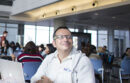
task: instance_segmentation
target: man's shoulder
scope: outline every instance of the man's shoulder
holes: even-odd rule
[[[50,60],[48,59],[52,59],[55,55],[55,51],[54,53],[52,53],[48,55],[47,55],[45,59]]]

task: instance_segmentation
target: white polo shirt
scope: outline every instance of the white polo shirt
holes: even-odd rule
[[[61,64],[57,56],[58,55],[56,55],[49,65],[47,69],[47,73],[46,71],[45,75],[50,78],[53,82],[58,83],[72,83],[71,77],[72,69],[72,58],[73,57],[69,56],[62,61],[62,62]]]
[[[45,75],[46,76],[52,81],[54,82],[52,83],[73,83],[71,82],[76,83],[95,83],[95,80],[94,73],[92,65],[90,61],[85,55],[73,48],[73,49],[68,57],[65,58],[62,62],[61,64],[60,62],[57,55],[57,50],[56,52],[52,54],[47,56],[42,63],[39,68],[35,75],[32,77],[31,82],[32,83],[36,83],[36,81],[41,79],[41,76]]]

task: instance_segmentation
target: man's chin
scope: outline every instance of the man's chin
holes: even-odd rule
[[[64,47],[64,50],[67,51],[71,50],[71,47]]]

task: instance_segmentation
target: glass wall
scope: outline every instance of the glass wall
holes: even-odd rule
[[[97,48],[97,31],[95,30],[88,30],[88,33],[91,33],[91,44],[96,46]]]
[[[44,44],[45,45],[49,43],[52,43],[53,38],[52,35],[53,37],[54,28],[53,27],[41,26],[29,25],[25,25],[24,32],[24,45],[29,41],[33,41],[37,44],[36,45]]]
[[[108,44],[108,31],[106,30],[99,30],[98,33],[98,47],[101,47],[109,45]]]
[[[8,31],[7,39],[10,43],[12,41],[17,42],[18,40],[17,39],[18,25],[19,24],[10,24],[4,23],[0,23],[0,36],[4,35],[3,34],[3,31],[6,31],[4,30]]]
[[[123,53],[125,52],[126,48],[130,47],[130,31],[126,30],[114,30],[114,50],[115,56],[119,57],[122,56]]]
[[[36,34],[35,30],[35,26],[31,25],[25,25],[24,28],[24,46],[28,41],[32,41],[35,42],[35,32]]]

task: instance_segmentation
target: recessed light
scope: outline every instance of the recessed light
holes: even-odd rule
[[[115,19],[117,17],[113,16],[112,19]]]
[[[94,13],[95,16],[99,15],[99,13]]]

